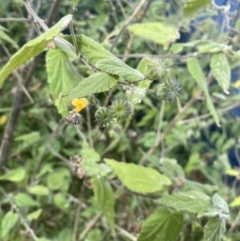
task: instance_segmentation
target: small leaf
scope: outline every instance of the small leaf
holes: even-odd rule
[[[16,68],[20,66],[29,60],[33,57],[41,53],[51,40],[61,31],[64,24],[66,24],[66,21],[70,21],[72,17],[72,15],[68,15],[64,17],[59,21],[59,22],[44,33],[38,37],[32,40],[27,43],[19,50],[13,55],[9,61],[0,72],[0,88],[1,88],[5,80],[12,71]]]
[[[42,209],[38,209],[38,210],[32,212],[27,215],[27,218],[29,221],[36,220],[39,218],[42,212]]]
[[[103,59],[110,58],[116,58],[112,53],[105,49],[103,46],[92,39],[82,34],[76,36],[78,47],[81,54],[85,56],[88,60],[89,63],[94,64]]]
[[[176,241],[181,230],[183,225],[183,216],[182,214],[174,213],[169,210],[162,207],[158,207],[143,223],[142,228],[140,235],[137,240],[140,241]]]
[[[189,58],[187,61],[187,66],[188,70],[191,75],[201,87],[204,93],[206,98],[207,106],[211,115],[212,115],[218,127],[220,125],[218,117],[218,116],[215,109],[208,92],[207,83],[205,77],[199,64],[197,59],[195,58]]]
[[[92,182],[95,196],[99,207],[100,211],[102,211],[107,220],[109,224],[112,229],[114,228],[114,203],[115,205],[114,198],[114,194],[111,187],[109,183],[106,179],[97,177],[96,176],[92,178]]]
[[[100,156],[93,148],[85,147],[81,150],[81,155],[84,161],[92,161],[96,162],[100,161]]]
[[[223,213],[224,214],[229,215],[229,209],[228,205],[223,198],[222,198],[216,193],[215,193],[212,198],[213,205],[218,211]]]
[[[208,43],[200,45],[197,48],[199,53],[213,53],[224,52],[228,50],[231,51],[231,46],[225,45],[227,44],[222,44],[214,42],[208,42]]]
[[[19,47],[17,43],[10,37],[8,36],[10,35],[8,35],[4,32],[8,30],[4,28],[3,29],[0,25],[0,40],[3,40],[10,43],[14,48],[18,49]]]
[[[68,106],[66,98],[59,98],[55,100],[55,106],[57,107],[58,111],[58,113],[62,115],[62,117],[66,117],[68,114]]]
[[[1,229],[0,234],[1,234],[0,238],[2,238],[2,239],[6,238],[9,233],[13,227],[14,227],[18,220],[18,214],[14,213],[11,211],[10,211],[6,213],[1,221],[1,227],[0,225]]]
[[[204,228],[204,236],[202,241],[218,241],[222,240],[223,234],[225,233],[226,229],[226,220],[224,219],[210,218]]]
[[[118,162],[114,160],[109,159],[105,159],[105,161],[114,171],[118,177],[126,187],[132,191],[142,193],[151,193],[159,191],[163,188],[164,185],[170,185],[171,183],[170,179],[166,176],[162,175],[154,169],[145,167],[139,165],[123,163]]]
[[[56,195],[55,193],[53,200],[55,205],[62,210],[66,210],[69,206],[69,202],[68,200],[63,193],[57,193]]]
[[[73,0],[73,9],[77,9],[76,8],[78,4],[79,0]]]
[[[134,24],[128,27],[129,31],[133,33],[135,35],[155,42],[159,44],[165,45],[170,43],[173,42],[180,37],[179,33],[177,28],[168,25],[163,23],[142,23],[138,24]]]
[[[34,185],[36,186],[28,187],[28,192],[35,195],[43,196],[47,196],[49,192],[48,188],[44,186],[40,185]]]
[[[97,93],[107,91],[113,87],[117,82],[117,78],[114,76],[104,73],[98,72],[83,80],[72,90],[68,96],[68,100],[71,101],[76,98],[86,97],[87,96]]]
[[[17,206],[19,207],[23,207],[38,206],[40,205],[40,203],[32,199],[32,197],[24,193],[19,193],[14,196],[14,200]]]
[[[65,181],[65,175],[64,177],[63,173],[54,172],[54,173],[49,174],[47,180],[47,186],[52,190],[57,190],[61,188]]]
[[[240,206],[240,196],[239,196],[235,198],[230,204],[231,207],[235,207]]]
[[[14,169],[1,176],[0,175],[0,180],[2,180],[14,182],[21,182],[26,176],[26,169],[22,168],[16,168],[18,169]]]
[[[166,195],[162,197],[161,202],[162,205],[176,209],[176,211],[184,211],[193,213],[197,213],[206,209],[210,204],[210,197],[201,192],[190,190],[192,191],[184,192],[174,193],[171,195],[166,196]]]
[[[197,13],[199,9],[200,9],[206,6],[211,3],[211,0],[184,0],[185,4],[184,7],[183,12],[185,16],[190,16]]]
[[[211,64],[210,64],[213,75],[216,79],[218,83],[221,87],[225,93],[229,93],[228,91],[231,79],[231,73],[229,64],[227,59],[224,54],[220,53],[218,54],[214,54],[211,59]]]
[[[46,65],[48,77],[48,81],[51,95],[55,98],[59,97],[60,93],[63,95],[67,95],[73,87],[72,79],[74,78],[69,70],[69,68],[67,60],[67,56],[61,50],[57,49],[52,49],[47,52],[46,59]]]
[[[132,82],[137,81],[143,80],[146,77],[137,70],[132,68],[117,58],[108,58],[99,61],[96,63],[96,67],[102,71],[114,75],[116,75],[125,79]]]
[[[35,241],[52,241],[52,240],[42,237],[43,238],[39,238]]]

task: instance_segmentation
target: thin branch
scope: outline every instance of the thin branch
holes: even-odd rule
[[[5,196],[8,200],[10,204],[12,209],[17,213],[20,219],[21,223],[25,228],[27,233],[31,234],[30,235],[35,241],[39,239],[38,238],[35,233],[33,229],[31,228],[27,222],[27,221],[22,215],[19,209],[13,201],[9,194],[7,194],[1,187],[0,190]]]
[[[115,229],[119,231],[119,233],[131,240],[133,241],[137,241],[137,238],[128,232],[124,229],[117,225],[115,225]]]
[[[0,18],[0,22],[27,22],[32,21],[28,18]]]
[[[110,51],[112,52],[116,46],[117,43],[119,39],[123,33],[129,25],[134,18],[135,16],[143,6],[147,0],[142,0],[139,4],[135,9],[131,16],[128,19],[125,24],[121,29],[119,33],[116,37],[111,47]]]
[[[8,157],[9,151],[10,146],[13,134],[15,130],[17,123],[21,110],[22,104],[24,100],[24,93],[20,85],[18,85],[17,90],[17,91],[12,109],[12,111],[9,119],[4,132],[4,136],[1,143],[0,152],[1,153],[0,158],[0,169],[4,164]],[[35,57],[32,63],[28,69],[24,84],[25,88],[27,89],[31,81],[34,74],[35,70],[37,67],[40,59],[38,55],[37,57]],[[48,21],[47,25],[51,25],[51,21]],[[51,11],[57,11],[57,9],[51,9]],[[50,11],[49,16],[51,16],[52,12],[51,13]],[[62,0],[56,0],[60,2]],[[25,0],[24,3],[26,2]]]
[[[86,235],[91,229],[102,215],[102,213],[97,213],[87,224],[84,230],[80,233],[78,241],[79,239],[79,241],[83,240]]]

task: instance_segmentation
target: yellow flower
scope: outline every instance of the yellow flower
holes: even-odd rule
[[[88,106],[88,100],[85,98],[81,98],[79,99],[73,99],[71,103],[74,107],[75,105],[75,112],[79,112],[83,109],[86,108],[87,104]]]

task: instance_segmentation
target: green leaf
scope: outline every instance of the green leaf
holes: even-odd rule
[[[20,66],[29,60],[33,57],[41,53],[48,44],[62,29],[63,25],[67,22],[71,20],[72,16],[73,15],[68,15],[64,17],[58,22],[58,23],[44,33],[38,37],[32,40],[27,43],[19,50],[13,55],[9,61],[0,72],[0,88],[1,88],[5,80],[12,71],[16,68]]]
[[[28,192],[35,195],[43,196],[47,196],[49,192],[48,188],[42,185],[34,185],[36,186],[28,187]]]
[[[163,63],[159,60],[157,59],[143,58],[138,65],[137,69],[142,73],[143,73],[146,78],[150,80],[156,80],[162,77],[167,74],[166,68]]]
[[[162,197],[161,202],[162,205],[173,208],[177,211],[184,211],[193,213],[197,213],[206,209],[210,204],[210,197],[201,192],[190,190],[192,191],[184,192],[174,193],[171,195],[166,196],[166,195]]]
[[[222,240],[223,234],[225,233],[226,229],[226,220],[224,219],[210,218],[204,228],[204,236],[202,241],[218,241]]]
[[[93,94],[107,91],[113,87],[117,82],[117,77],[110,75],[106,73],[102,73],[98,72],[83,80],[72,90],[68,96],[68,100],[71,101],[75,98],[79,98],[91,95]]]
[[[79,0],[73,0],[73,9],[77,9],[76,8],[78,4]]]
[[[23,207],[38,206],[40,205],[40,203],[32,199],[32,197],[24,193],[19,193],[14,196],[14,200],[17,206],[19,207]]]
[[[226,52],[227,50],[231,51],[231,46],[225,45],[227,44],[222,44],[214,42],[210,42],[210,40],[208,43],[202,44],[198,46],[197,47],[199,53],[211,53]]]
[[[14,227],[18,220],[18,214],[11,212],[13,211],[8,211],[10,212],[7,212],[4,216],[2,220],[0,220],[1,224],[1,228],[2,228],[1,232],[2,236],[0,238],[4,239],[5,238],[6,238],[9,233],[13,227]]]
[[[184,1],[185,3],[183,11],[183,14],[186,16],[190,16],[197,13],[199,9],[200,9],[207,6],[207,5],[211,3],[211,0],[186,0]]]
[[[206,99],[206,103],[210,113],[213,117],[218,127],[220,125],[218,117],[218,116],[212,102],[208,92],[207,83],[205,77],[199,64],[197,59],[195,58],[189,58],[187,61],[187,66],[188,70],[191,75],[201,87],[205,95]]]
[[[81,150],[81,155],[84,161],[92,161],[96,162],[100,161],[100,156],[93,148],[85,147]]]
[[[1,176],[0,175],[0,180],[15,182],[21,182],[26,176],[26,169],[22,168],[16,168],[18,169],[14,169]]]
[[[223,213],[221,214],[229,215],[229,209],[228,205],[225,201],[225,200],[220,197],[217,193],[215,193],[212,198],[213,205],[218,211],[219,212]]]
[[[166,176],[162,175],[154,169],[145,167],[139,165],[123,163],[118,162],[114,160],[109,159],[105,159],[105,161],[114,171],[118,177],[127,188],[132,191],[140,193],[151,193],[159,191],[163,188],[164,185],[170,185],[171,183],[170,179]]]
[[[27,218],[29,221],[36,220],[39,218],[42,212],[42,209],[38,209],[38,210],[32,212],[27,215]]]
[[[220,54],[214,54],[211,59],[211,64],[210,64],[213,75],[216,79],[218,83],[221,87],[225,93],[229,93],[228,91],[231,79],[231,73],[229,64],[227,59],[223,53],[218,53]]]
[[[58,113],[62,115],[62,117],[66,117],[68,114],[68,103],[66,99],[67,98],[59,98],[55,100],[55,106],[57,107],[58,111]]]
[[[57,193],[56,195],[55,193],[53,200],[55,205],[62,210],[66,210],[69,206],[69,202],[68,200],[63,193]]]
[[[65,183],[67,181],[66,178],[67,174],[65,174],[62,172],[55,172],[50,174],[49,174],[47,178],[47,186],[52,190],[57,190],[61,188]]]
[[[60,93],[62,93],[62,95],[67,95],[73,87],[72,81],[71,80],[75,76],[72,76],[69,70],[68,62],[67,61],[67,57],[65,53],[58,49],[52,49],[47,52],[46,59],[46,65],[48,77],[48,81],[51,95],[55,98],[59,97]]]
[[[116,58],[112,53],[107,50],[98,43],[92,39],[82,34],[76,36],[78,46],[80,53],[86,57],[89,63],[94,64],[103,59],[110,58]]]
[[[53,241],[49,239],[42,237],[44,238],[40,238],[35,241]]]
[[[230,204],[231,207],[235,207],[240,206],[240,196],[239,196],[235,198]]]
[[[169,210],[162,207],[158,207],[143,223],[142,228],[140,235],[137,240],[138,241],[176,241],[181,230],[183,225],[183,215],[181,214],[174,213]]]
[[[109,224],[112,229],[114,228],[114,205],[115,203],[114,198],[114,194],[112,189],[109,183],[106,179],[95,176],[95,177],[92,178],[92,182],[94,191],[95,197],[97,201],[100,211],[102,211],[107,220]]]
[[[125,79],[132,82],[143,80],[146,77],[137,70],[132,68],[117,58],[108,58],[99,61],[96,63],[96,67],[102,71],[114,75],[116,75]]]
[[[176,27],[170,26],[164,23],[160,23],[159,22],[155,23],[146,23],[134,24],[128,27],[129,31],[131,32],[135,35],[155,42],[159,44],[165,45],[170,43],[173,42],[180,37],[178,30]]]
[[[4,40],[5,41],[10,43],[14,48],[18,49],[19,47],[17,43],[4,32],[8,30],[6,29],[1,26],[0,27],[0,41]]]

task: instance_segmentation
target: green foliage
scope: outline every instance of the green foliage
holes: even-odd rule
[[[20,66],[25,63],[33,57],[41,53],[44,49],[49,43],[61,30],[63,24],[66,24],[66,20],[71,20],[71,15],[66,15],[68,16],[63,17],[58,23],[41,35],[35,39],[32,40],[27,43],[13,55],[9,61],[0,72],[0,88],[1,88],[5,80],[12,71],[16,68]]]
[[[115,205],[114,195],[111,187],[108,181],[103,178],[100,178],[96,176],[97,177],[92,178],[92,183],[94,191],[95,196],[99,207],[99,210],[102,211],[108,222],[111,228],[114,229],[114,203]]]
[[[6,213],[3,217],[1,221],[1,237],[2,239],[6,238],[9,233],[13,227],[17,224],[18,220],[18,216],[17,214],[12,212],[13,211],[10,211]]]
[[[178,29],[173,27],[174,26],[168,26],[167,24],[159,23],[142,23],[140,24],[134,24],[128,27],[129,31],[133,33],[134,35],[145,38],[145,39],[153,41],[159,44],[165,45],[173,42],[177,39],[179,38],[179,34]]]
[[[231,72],[230,71],[230,67],[228,63],[228,61],[224,54],[220,53],[218,54],[214,54],[211,59],[211,65],[210,65],[214,76],[218,82],[218,83],[224,91],[224,92],[228,93],[228,88],[229,90],[231,75],[230,77]]]
[[[0,174],[1,187],[0,198],[1,212],[0,237],[4,240],[24,241],[28,239],[42,241],[68,241],[72,240],[95,241],[129,240],[148,241],[201,241],[237,240],[239,233],[237,222],[239,215],[236,207],[240,206],[240,194],[237,188],[239,173],[238,169],[230,166],[228,158],[229,150],[239,149],[239,135],[240,121],[227,113],[240,103],[239,90],[239,81],[231,85],[231,70],[238,66],[239,44],[230,35],[218,29],[212,17],[218,13],[228,15],[228,8],[208,9],[211,0],[157,1],[145,1],[141,9],[137,9],[143,1],[125,1],[76,0],[61,2],[54,22],[58,21],[57,16],[66,15],[57,24],[41,33],[27,16],[25,6],[30,6],[28,1],[1,1],[0,6],[1,18],[12,19],[0,25],[1,57],[0,88],[11,71],[13,76],[5,83],[1,98],[0,119],[1,151],[5,152],[8,148],[5,143],[12,144]],[[194,20],[195,30],[187,43],[177,42],[181,32],[188,32],[193,22],[186,18]],[[52,10],[48,1],[42,1],[38,14],[51,21],[47,12]],[[45,61],[40,55],[38,65],[34,66],[31,59],[46,50]],[[28,10],[38,27],[45,24]],[[232,187],[225,184],[226,174],[234,179]],[[71,35],[60,34],[74,18],[69,27]],[[195,21],[193,17],[197,15],[205,21]],[[25,85],[25,78],[31,76],[29,85]],[[77,110],[75,102],[82,106],[83,100],[86,104]],[[22,23],[12,20],[19,17]],[[75,118],[82,121],[70,121]],[[73,10],[73,15],[67,14]]]
[[[130,164],[120,163],[116,161],[108,159],[105,159],[105,161],[114,171],[118,177],[126,187],[132,191],[140,193],[151,193],[156,192],[162,190],[163,186],[165,185],[169,185],[172,183],[171,182],[166,176],[162,175],[155,170],[151,168],[147,168],[142,166],[139,166],[134,164]]]
[[[171,211],[167,209],[162,207],[159,207],[155,209],[155,211],[144,221],[143,225],[142,230],[138,239],[138,241],[144,241],[153,240],[151,241],[166,240],[173,241],[177,240],[177,238],[182,228],[183,224],[183,215],[172,212]]]
[[[217,125],[220,126],[220,124],[218,116],[216,112],[210,96],[207,87],[207,83],[203,73],[197,59],[193,58],[189,58],[187,64],[188,70],[191,75],[195,79],[202,89],[206,97],[206,100],[207,106]]]

